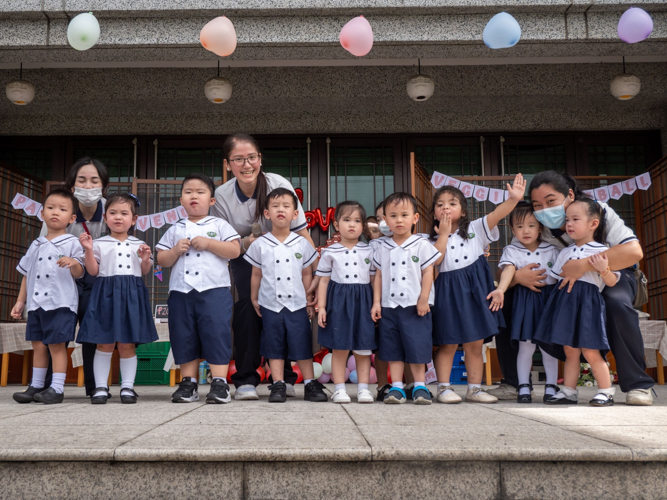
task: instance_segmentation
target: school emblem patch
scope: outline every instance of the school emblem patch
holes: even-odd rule
[[[365,258],[364,260],[366,264],[370,264],[370,260],[369,258]]]
[[[216,232],[209,231],[211,232],[207,232],[207,236],[211,237],[212,238],[218,235],[217,234]]]
[[[548,262],[547,265],[550,269],[551,268],[553,267],[553,263],[552,262]]]
[[[412,261],[416,263],[419,262],[419,257],[415,256],[410,257],[412,258]]]
[[[469,239],[473,239],[475,237],[475,233],[469,233],[468,236]]]
[[[62,254],[60,255],[58,255],[58,259],[60,259],[66,256]]]
[[[297,259],[301,259],[302,258],[302,254],[298,253],[296,253],[294,254]]]

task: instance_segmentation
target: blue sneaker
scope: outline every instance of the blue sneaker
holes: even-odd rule
[[[432,402],[432,395],[428,389],[424,386],[417,386],[413,388],[412,395],[412,399],[414,400],[414,404],[421,405],[430,405]]]
[[[402,404],[406,402],[406,395],[404,390],[396,387],[392,387],[387,394],[384,400],[384,404]]]

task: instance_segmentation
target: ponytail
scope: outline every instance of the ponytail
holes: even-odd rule
[[[605,212],[602,206],[597,202],[585,195],[581,194],[575,198],[574,202],[583,203],[586,207],[586,213],[590,219],[598,219],[599,223],[597,228],[595,229],[593,237],[595,241],[601,244],[606,244],[605,237],[606,221]]]

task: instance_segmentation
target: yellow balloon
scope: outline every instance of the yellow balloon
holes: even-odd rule
[[[223,15],[214,19],[207,23],[202,29],[200,33],[200,41],[203,47],[219,56],[223,57],[231,55],[237,47],[237,36],[232,22]]]

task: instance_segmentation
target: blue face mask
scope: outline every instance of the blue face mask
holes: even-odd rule
[[[565,223],[566,217],[564,203],[559,206],[538,210],[533,213],[538,222],[539,222],[549,229],[559,229]]]
[[[379,224],[379,228],[381,233],[385,236],[389,236],[388,237],[393,235],[393,233],[389,228],[389,227],[383,219]]]

